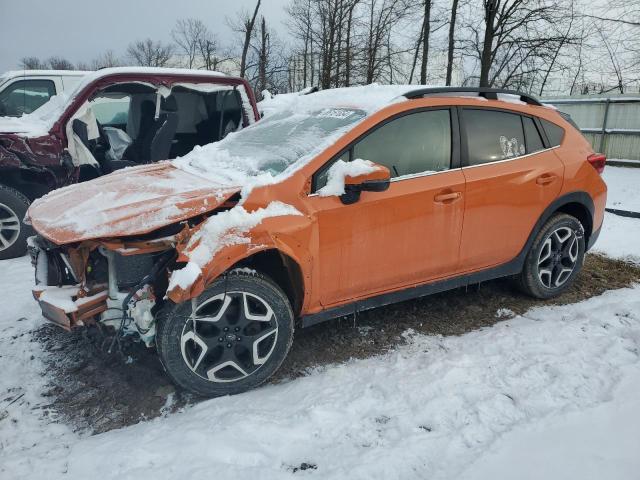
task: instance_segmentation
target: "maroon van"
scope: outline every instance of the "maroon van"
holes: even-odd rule
[[[59,95],[32,113],[18,118],[0,117],[0,260],[25,254],[30,228],[21,222],[30,202],[54,189],[107,174],[117,169],[183,156],[197,146],[216,142],[229,133],[255,122],[259,117],[254,95],[246,80],[214,72],[178,69],[127,67],[104,69],[88,74],[72,92]]]

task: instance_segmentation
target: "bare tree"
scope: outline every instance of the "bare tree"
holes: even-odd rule
[[[458,0],[452,0],[452,4],[451,9],[449,25],[448,43],[447,56],[447,66],[445,83],[447,86],[451,85],[453,65],[455,44],[455,31],[458,7]]]
[[[420,84],[427,84],[427,68],[429,53],[429,40],[431,29],[431,16],[432,0],[423,0],[423,11],[422,44],[421,71],[420,69]]]
[[[46,61],[46,65],[51,69],[58,70],[74,70],[75,66],[71,62],[66,59],[62,57],[56,56],[52,56]]]
[[[127,49],[127,54],[132,61],[141,66],[160,67],[164,67],[169,64],[173,54],[173,47],[170,45],[166,45],[159,41],[156,42],[149,38],[142,40],[138,40],[130,44]]]
[[[468,51],[478,59],[480,69],[479,80],[480,86],[525,86],[530,89],[533,85],[533,79],[539,72],[540,68],[558,48],[558,43],[573,43],[562,33],[557,33],[567,21],[567,0],[483,0],[483,18],[480,26],[473,23],[467,26],[471,35],[465,41]]]
[[[252,15],[245,11],[240,12],[234,21],[227,19],[228,25],[236,32],[242,36],[242,48],[240,58],[240,62],[239,73],[241,77],[245,77],[247,68],[247,58],[253,37],[255,24],[261,3],[261,0],[257,0],[256,6]]]
[[[288,58],[283,45],[279,39],[275,31],[269,28],[265,17],[261,17],[259,29],[250,46],[250,51],[248,52],[246,74],[249,81],[260,99],[264,90],[269,90],[273,92],[280,92],[286,90],[289,81],[287,77],[288,69]]]
[[[101,69],[106,68],[116,67],[121,65],[121,62],[114,52],[112,50],[108,50],[91,61],[90,68],[92,70],[97,70]]]
[[[201,20],[193,18],[179,19],[172,30],[171,35],[180,53],[186,57],[186,64],[190,69],[194,68],[196,59],[201,52],[201,48],[205,41],[205,37],[209,36],[208,29]]]
[[[22,69],[32,70],[45,69],[47,68],[47,63],[41,60],[37,57],[32,56],[30,57],[25,57],[21,59],[20,64]]]
[[[404,15],[407,11],[406,4],[399,0],[366,0],[363,5],[367,11],[366,42],[363,53],[365,66],[364,78],[364,82],[368,84],[377,80],[380,76],[382,67],[384,66],[388,56],[393,48],[390,44],[386,49],[384,48],[385,43],[390,37],[390,30]],[[430,3],[432,0],[426,0]]]

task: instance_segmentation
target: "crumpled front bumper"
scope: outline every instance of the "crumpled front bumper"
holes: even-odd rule
[[[95,317],[108,309],[108,290],[106,285],[87,291],[78,284],[72,285],[65,284],[51,285],[53,279],[60,279],[64,277],[63,272],[52,272],[51,269],[67,269],[74,275],[68,260],[64,257],[64,253],[51,249],[43,248],[36,236],[28,239],[28,250],[31,258],[31,262],[35,269],[35,276],[36,284],[33,290],[33,296],[40,306],[43,315],[46,319],[67,330],[95,322]]]

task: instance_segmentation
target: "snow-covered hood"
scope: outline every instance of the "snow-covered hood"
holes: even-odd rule
[[[69,103],[70,99],[68,93],[63,92],[50,98],[50,100],[30,114],[26,114],[19,117],[4,117],[0,116],[0,133],[9,133],[18,134],[25,137],[37,137],[47,135],[54,124],[60,117]]]
[[[165,226],[214,210],[239,191],[239,187],[217,185],[211,181],[176,168],[167,161],[155,164],[124,169],[94,180],[56,190],[33,203],[27,214],[35,230],[43,236],[58,245],[99,238],[121,237],[146,234]]]

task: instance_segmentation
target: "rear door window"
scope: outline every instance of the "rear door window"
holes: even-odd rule
[[[474,109],[464,109],[463,115],[467,138],[468,160],[468,165],[479,165],[518,157],[526,153],[526,146],[523,125],[519,114],[494,110]]]

